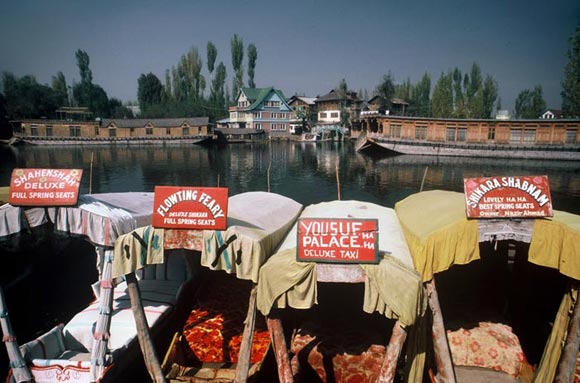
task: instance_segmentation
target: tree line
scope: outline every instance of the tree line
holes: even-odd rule
[[[255,74],[258,52],[254,44],[244,45],[242,38],[234,34],[230,41],[231,65],[233,69],[231,88],[226,84],[228,74],[223,60],[217,63],[218,51],[211,41],[206,44],[205,58],[194,46],[174,65],[166,70],[163,83],[154,73],[141,74],[138,79],[137,97],[141,112],[140,118],[209,116],[212,121],[228,116],[228,106],[234,102],[240,89],[244,86],[244,55],[246,59],[247,87],[256,87]],[[431,75],[426,72],[416,84],[407,79],[397,85],[393,75],[389,72],[376,87],[373,94],[381,96],[383,100],[402,99],[408,103],[405,114],[412,116],[444,118],[492,118],[495,111],[502,109],[498,83],[490,74],[484,75],[477,63],[473,63],[470,69],[464,73],[457,67],[439,76],[432,89]],[[18,77],[8,72],[2,73],[2,91],[0,95],[0,123],[9,119],[40,118],[55,118],[57,108],[65,106],[87,106],[94,116],[117,118],[133,118],[132,111],[115,98],[110,98],[102,87],[93,82],[89,55],[84,51],[78,49],[75,55],[81,81],[74,81],[69,87],[63,73],[59,72],[53,77],[50,85],[38,83],[33,75]],[[570,37],[561,95],[564,117],[575,118],[580,117],[580,24],[574,34]],[[537,85],[532,89],[523,89],[515,100],[515,118],[538,118],[546,108],[541,85]],[[207,79],[203,72],[204,61],[207,68]]]

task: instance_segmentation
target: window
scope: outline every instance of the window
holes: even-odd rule
[[[536,140],[536,130],[534,129],[528,129],[524,130],[524,143],[527,144],[534,144]]]
[[[320,112],[319,114],[319,118],[322,119],[328,118],[327,117],[327,113],[323,112]]]
[[[399,124],[391,124],[389,128],[389,137],[394,138],[400,138],[401,136],[401,125]]]
[[[276,123],[272,124],[272,130],[281,131],[285,131],[286,129],[286,124],[279,124]]]
[[[254,126],[256,130],[262,130],[262,124],[260,123],[256,123]]]
[[[262,118],[261,112],[253,112],[253,114],[254,118],[258,119]]]
[[[489,127],[488,130],[488,135],[487,139],[492,141],[495,140],[495,127]]]
[[[280,101],[265,101],[264,103],[264,107],[269,107],[271,108],[280,107]]]
[[[46,136],[50,137],[53,136],[53,127],[51,126],[47,126],[46,129]]]
[[[331,118],[337,118],[339,117],[339,113],[337,112],[332,112],[330,115]]]
[[[446,141],[455,141],[455,128],[447,128],[446,131]]]
[[[146,135],[153,135],[153,128],[148,127],[147,129],[146,127]]]
[[[510,143],[514,143],[519,144],[521,141],[522,133],[522,129],[516,128],[518,129],[510,129]]]
[[[166,135],[171,135],[171,128],[166,128]]]
[[[182,135],[184,136],[188,136],[190,134],[189,131],[189,127],[183,127],[182,130]]]
[[[249,106],[249,102],[247,101],[239,101],[238,103],[238,107],[245,107]]]
[[[80,126],[69,126],[69,133],[70,137],[80,137],[81,135],[81,130]]]
[[[31,136],[38,136],[38,127],[35,125],[31,125]]]
[[[110,128],[109,131],[109,137],[116,137],[116,129],[114,128]]]
[[[100,127],[96,126],[94,128],[94,135],[97,136],[100,134],[99,128]]]
[[[457,138],[456,140],[460,142],[465,142],[467,137],[467,128],[458,128],[457,131]]]
[[[427,126],[417,126],[415,129],[415,138],[421,140],[425,140],[427,137]]]
[[[576,143],[577,137],[577,130],[568,129],[567,131],[566,129],[565,143]]]

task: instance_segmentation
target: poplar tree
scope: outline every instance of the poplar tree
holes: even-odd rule
[[[447,74],[442,73],[434,88],[432,102],[432,116],[436,118],[448,118],[452,116],[453,112],[453,84],[452,73],[448,72]]]
[[[65,77],[62,71],[60,71],[54,76],[52,76],[52,81],[51,86],[55,93],[55,100],[58,105],[63,106],[69,106],[68,93],[66,81]]]
[[[244,51],[243,46],[243,40],[235,34],[234,35],[231,40],[231,48],[232,66],[235,73],[235,76],[233,80],[232,97],[237,98],[239,91],[243,85],[243,65],[242,67]]]
[[[564,79],[562,83],[562,90],[561,94],[563,101],[562,105],[564,116],[571,118],[575,118],[580,117],[580,24],[576,28],[575,34],[569,39],[569,45],[567,53],[568,58],[568,62],[565,67]]]
[[[215,63],[217,56],[217,50],[214,44],[210,41],[207,44],[206,52],[207,58],[207,66],[210,76],[210,82],[213,78],[213,72],[215,68]]]
[[[249,44],[247,49],[248,61],[248,85],[251,89],[256,87],[256,85],[254,81],[256,61],[258,56],[257,49],[254,44]]]

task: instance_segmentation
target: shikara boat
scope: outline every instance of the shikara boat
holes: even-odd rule
[[[6,204],[0,207],[0,241],[14,246],[31,241],[29,232],[36,233],[41,232],[45,235],[62,235],[84,238],[96,247],[97,262],[100,277],[106,276],[106,266],[112,258],[113,245],[119,236],[151,221],[153,193],[110,193],[105,194],[81,195],[76,206],[66,207],[36,207],[26,208],[16,207]],[[97,334],[93,332],[91,325],[85,327],[75,325],[74,320],[64,325],[59,325],[35,339],[19,347],[13,332],[3,294],[0,294],[0,321],[11,368],[7,381],[12,382],[34,381],[39,382],[81,382],[98,381],[104,377],[104,372],[110,370],[113,365],[112,358],[100,359],[93,353],[89,344]],[[98,312],[93,311],[89,314],[92,325],[97,319]],[[102,282],[96,285],[96,291],[110,287]],[[33,307],[27,307],[31,315],[36,315]],[[107,334],[100,334],[100,339],[106,342]],[[88,285],[95,281],[86,281]]]
[[[462,193],[434,190],[414,194],[397,203],[395,209],[406,237],[414,263],[428,292],[431,315],[417,322],[424,333],[432,333],[434,358],[428,359],[426,369],[432,382],[573,382],[579,347],[580,306],[577,302],[580,277],[580,216],[555,210],[552,218],[528,219],[467,219],[465,211],[465,197]],[[424,346],[432,341],[429,335],[422,338]],[[419,375],[416,381],[423,381]]]
[[[161,365],[151,349],[155,347],[144,342],[147,337],[139,337],[148,370],[155,381],[190,382],[218,381],[223,382],[233,381],[242,382],[255,378],[260,372],[261,365],[271,342],[264,321],[260,326],[260,318],[256,318],[255,299],[255,289],[261,265],[267,260],[292,226],[302,209],[302,205],[286,197],[274,193],[258,192],[246,192],[229,197],[227,216],[227,229],[221,230],[154,229],[162,240],[159,244],[165,254],[165,263],[171,251],[180,251],[185,255],[194,275],[199,281],[194,294],[183,294],[179,301],[189,309],[178,327]],[[127,278],[127,280],[140,280],[139,273],[147,276],[150,267],[164,268],[164,265],[145,265],[140,261],[141,249],[138,238],[132,233],[119,238],[116,246],[134,248],[133,256],[125,256],[121,261],[128,264],[123,268],[126,278],[137,270],[137,278]],[[149,251],[145,251],[153,264],[155,262]],[[140,326],[141,332],[146,331],[147,326]],[[149,305],[144,303],[145,314]]]
[[[322,263],[297,260],[297,237],[298,225],[294,226],[275,253],[261,268],[258,282],[257,301],[258,308],[266,318],[273,345],[280,382],[393,382],[398,374],[399,358],[409,330],[424,311],[424,298],[420,275],[414,270],[410,253],[394,210],[370,203],[357,201],[335,201],[306,206],[299,219],[311,217],[319,219],[370,219],[378,221],[378,263],[358,264]],[[415,359],[416,350],[408,346],[404,362],[410,371],[419,365]]]

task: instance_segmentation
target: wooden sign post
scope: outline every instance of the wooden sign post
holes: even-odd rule
[[[316,218],[299,218],[298,223],[298,244],[297,261],[306,261],[340,263],[379,263],[378,238],[378,219],[338,219]]]
[[[154,208],[152,222],[153,226],[159,228],[214,230],[226,230],[227,224],[228,188],[220,188],[182,187],[162,186],[156,186],[154,194]]]

